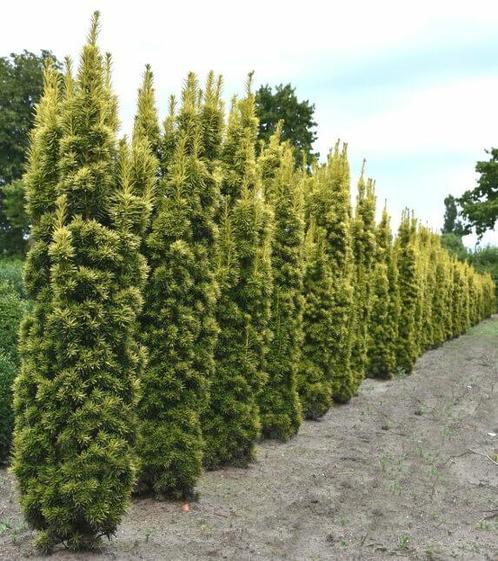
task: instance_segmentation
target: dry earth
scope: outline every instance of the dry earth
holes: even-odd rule
[[[305,422],[297,438],[285,444],[264,441],[258,448],[258,461],[248,470],[228,469],[203,475],[199,487],[201,498],[186,514],[178,503],[134,501],[115,538],[98,553],[72,554],[60,548],[51,559],[88,561],[97,559],[186,561],[227,559],[235,561],[387,560],[392,559],[431,560],[498,561],[498,463],[498,407],[498,316],[472,329],[469,333],[423,355],[411,376],[385,382],[366,380],[358,397],[346,406],[334,407],[321,422]],[[13,478],[6,470],[0,471],[0,560],[39,559],[31,547],[31,533],[25,528],[16,501]]]

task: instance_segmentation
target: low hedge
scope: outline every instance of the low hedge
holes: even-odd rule
[[[19,366],[18,335],[20,323],[26,307],[25,301],[21,299],[15,282],[0,281],[0,400],[0,464],[8,461],[13,425],[12,396],[12,386]]]

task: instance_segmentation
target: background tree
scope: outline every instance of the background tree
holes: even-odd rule
[[[447,234],[451,233],[461,237],[464,233],[463,226],[461,222],[458,218],[459,212],[457,205],[457,200],[450,193],[444,200],[445,211],[444,216],[444,222],[442,230],[441,229],[442,234]]]
[[[300,166],[303,161],[303,153],[307,164],[318,159],[319,154],[313,151],[313,144],[317,137],[315,129],[317,124],[313,119],[315,108],[314,104],[310,104],[308,100],[299,101],[295,93],[295,89],[290,83],[285,85],[280,84],[275,87],[275,92],[270,85],[261,86],[256,93],[256,109],[259,120],[259,126],[258,139],[267,142],[276,130],[279,121],[283,121],[281,136],[283,141],[288,140],[295,150],[294,154],[296,165]]]
[[[445,211],[444,216],[444,223],[441,232],[441,242],[444,248],[450,253],[461,260],[465,260],[467,256],[467,250],[464,245],[462,238],[465,233],[462,222],[458,218],[459,215],[458,202],[456,198],[449,194],[444,200]]]
[[[461,261],[465,261],[469,257],[469,252],[464,244],[461,236],[452,232],[450,233],[445,233],[441,234],[441,244],[448,252],[448,253]]]
[[[1,191],[0,197],[2,197],[2,210],[0,220],[0,228],[4,227],[0,232],[0,242],[3,246],[3,253],[9,255],[16,255],[22,257],[26,250],[30,227],[28,215],[25,208],[26,202],[25,186],[23,180],[17,179],[8,184],[4,185]]]
[[[22,177],[25,169],[26,156],[29,143],[29,133],[34,123],[34,108],[40,99],[43,89],[43,69],[47,60],[51,60],[58,69],[59,65],[53,55],[48,51],[43,50],[39,55],[27,51],[0,58],[0,225],[0,254],[22,254],[26,246],[25,235],[28,228],[28,220],[24,208],[25,203],[23,184],[17,181]],[[15,181],[11,187],[5,187]]]
[[[470,233],[474,228],[479,238],[488,230],[492,230],[498,219],[498,148],[493,148],[486,151],[490,156],[490,160],[477,162],[475,169],[480,176],[476,187],[465,192],[457,201],[461,207],[465,233]]]

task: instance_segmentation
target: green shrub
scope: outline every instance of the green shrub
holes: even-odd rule
[[[18,370],[18,365],[12,357],[0,350],[0,464],[7,462],[9,458],[14,418],[12,406],[13,392],[13,383]]]
[[[19,367],[18,342],[18,335],[20,323],[25,309],[25,302],[21,300],[11,285],[0,281],[0,410],[0,463],[6,462],[9,457],[13,426],[12,395],[13,383]]]
[[[24,262],[20,259],[3,257],[5,258],[0,258],[0,283],[5,282],[11,285],[19,296],[22,298],[26,298],[23,276],[23,270]]]
[[[494,246],[488,246],[476,249],[476,251],[468,254],[468,258],[470,263],[477,272],[482,273],[489,273],[494,281],[497,301],[498,301],[498,247]]]

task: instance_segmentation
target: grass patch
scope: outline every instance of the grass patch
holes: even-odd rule
[[[484,321],[473,327],[467,333],[472,336],[483,337],[498,337],[498,322],[495,318],[494,320],[488,320]]]

